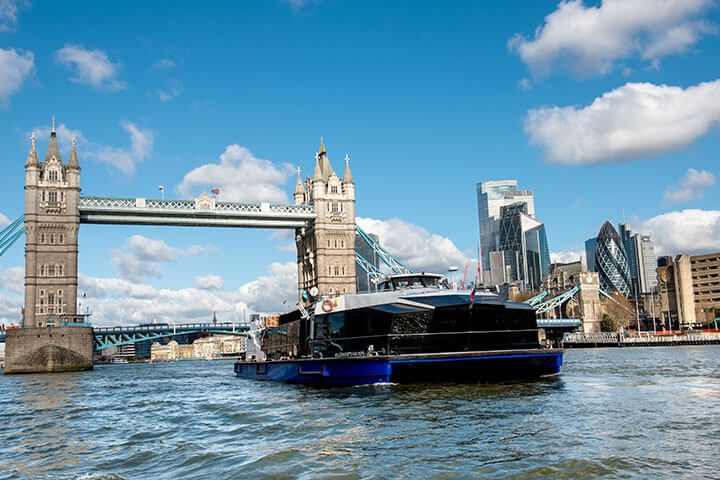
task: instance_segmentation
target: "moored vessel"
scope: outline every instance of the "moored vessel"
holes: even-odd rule
[[[234,364],[237,377],[317,385],[346,385],[425,381],[476,381],[500,379],[534,378],[559,374],[564,352],[550,347],[542,329],[538,328],[534,309],[527,304],[504,301],[495,294],[450,288],[443,276],[431,274],[405,274],[388,276],[374,293],[351,294],[319,299],[306,310],[301,304],[298,310],[280,316],[279,325],[272,327],[256,325],[250,330],[246,358]]]

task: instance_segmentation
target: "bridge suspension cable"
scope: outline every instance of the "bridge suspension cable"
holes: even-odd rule
[[[0,257],[2,257],[7,250],[25,233],[24,224],[24,216],[21,216],[0,231]]]
[[[372,249],[379,259],[389,267],[392,273],[397,274],[405,274],[413,272],[393,256],[371,236],[363,230],[360,226],[356,225],[356,231],[360,236]],[[356,263],[358,263],[358,256],[356,253]],[[361,268],[365,268],[361,264]]]

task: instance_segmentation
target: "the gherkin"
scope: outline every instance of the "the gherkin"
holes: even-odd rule
[[[629,298],[631,291],[631,279],[627,256],[620,237],[613,225],[607,220],[602,226],[598,234],[595,255],[595,268],[599,275],[600,287],[607,292],[618,292]]]

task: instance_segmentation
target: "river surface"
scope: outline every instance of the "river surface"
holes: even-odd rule
[[[555,380],[500,384],[426,384],[322,389],[237,379],[232,375],[232,362],[211,362],[98,366],[93,372],[0,377],[0,479],[149,479],[420,478],[720,478],[720,346],[567,350],[562,376]]]

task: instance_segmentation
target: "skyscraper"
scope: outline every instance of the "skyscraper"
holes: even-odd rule
[[[597,246],[597,237],[593,237],[585,241],[586,261],[587,265],[586,266],[588,271],[592,272],[596,272],[595,261],[595,254]]]
[[[478,211],[480,230],[480,241],[484,268],[488,268],[489,253],[497,250],[499,228],[500,212],[501,207],[510,205],[519,202],[525,202],[527,206],[527,215],[535,217],[534,197],[532,191],[526,190],[517,190],[517,180],[503,180],[501,181],[493,181],[481,182],[477,184]]]
[[[606,221],[602,226],[596,239],[596,246],[594,254],[594,263],[596,271],[599,273],[600,287],[608,293],[614,292],[618,292],[627,297],[631,297],[632,287],[632,282],[626,254],[624,246],[619,234],[610,222]]]
[[[645,294],[649,294],[654,290],[657,285],[657,278],[656,267],[657,261],[652,240],[649,236],[633,232],[631,228],[628,224],[620,224],[620,234],[627,256],[630,273],[633,292],[633,296],[639,297]]]
[[[518,237],[512,240],[517,248],[513,250],[503,250],[507,252],[517,252],[517,254],[504,254],[502,258],[498,255],[493,255],[493,261],[496,267],[495,275],[491,271],[491,252],[501,251],[500,246],[500,236],[502,213],[501,208],[516,204],[525,204],[522,214],[528,219],[535,219],[535,209],[533,192],[529,190],[518,190],[517,180],[502,180],[477,183],[478,214],[479,219],[482,266],[486,273],[486,284],[498,284],[499,278],[506,278],[502,282],[509,281],[507,273],[511,271],[524,271],[524,260],[520,269],[520,260],[512,260],[514,256],[523,254],[521,248],[516,246],[523,244]],[[543,244],[547,249],[547,241],[542,227],[542,240],[537,242]],[[509,277],[517,279],[517,272]],[[547,258],[549,269],[549,252]]]
[[[501,277],[499,272],[492,272],[493,267],[497,268],[500,257],[495,254],[500,251],[502,255],[502,261],[500,265],[504,277],[503,282],[519,282],[522,289],[533,291],[539,290],[541,281],[549,275],[550,259],[544,224],[531,217],[528,213],[528,204],[523,201],[501,207],[497,248],[495,252],[490,252],[491,262],[491,278],[495,280]]]

